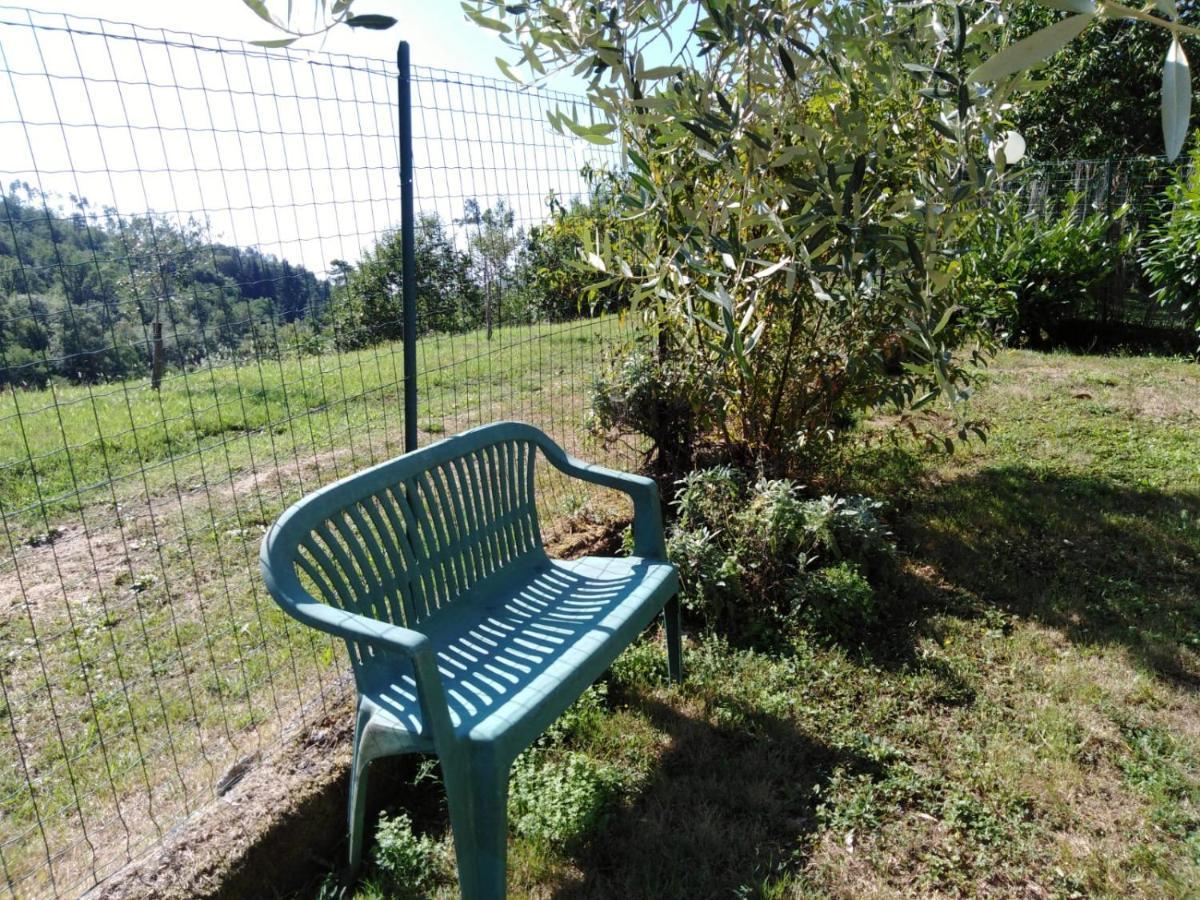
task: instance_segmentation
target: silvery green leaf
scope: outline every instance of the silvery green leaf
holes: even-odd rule
[[[1191,109],[1191,80],[1189,64],[1178,36],[1173,36],[1164,64],[1162,87],[1162,123],[1166,153],[1169,160],[1173,160],[1179,155],[1187,135]]]
[[[244,5],[251,9],[258,17],[270,24],[278,26],[279,24],[270,13],[262,0],[243,0]]]
[[[1090,15],[1097,13],[1096,3],[1092,0],[1039,0],[1040,4],[1046,7],[1079,14]]]
[[[1061,50],[1078,36],[1096,18],[1091,15],[1073,15],[1045,28],[1007,47],[987,60],[970,74],[969,80],[976,82],[994,81],[1036,65]]]

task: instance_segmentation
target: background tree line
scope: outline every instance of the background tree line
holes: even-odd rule
[[[95,211],[86,199],[71,196],[68,208],[53,208],[53,198],[27,183],[13,183],[0,200],[0,384],[39,387],[54,379],[90,383],[148,375],[152,365],[154,324],[161,322],[163,363],[169,370],[195,366],[209,359],[245,359],[289,351],[351,350],[402,338],[402,255],[399,229],[387,232],[355,263],[333,259],[327,277],[258,250],[211,241],[202,222],[177,223],[156,215],[122,216],[113,207]],[[619,299],[613,290],[592,292],[599,275],[581,262],[585,247],[605,223],[611,192],[597,177],[592,197],[565,204],[551,197],[548,220],[527,229],[516,226],[514,212],[503,198],[484,209],[475,199],[466,202],[462,217],[448,223],[432,213],[421,213],[415,226],[419,332],[460,332],[488,326],[565,320],[614,308]]]

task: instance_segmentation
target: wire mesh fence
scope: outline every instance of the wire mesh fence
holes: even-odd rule
[[[1191,333],[1191,321],[1184,311],[1163,307],[1152,298],[1152,290],[1142,273],[1139,237],[1170,208],[1165,189],[1191,167],[1188,161],[1169,163],[1165,158],[1141,157],[1137,158],[1044,161],[1032,165],[1012,181],[1011,188],[1018,197],[1023,213],[1048,221],[1065,214],[1079,217],[1100,213],[1113,217],[1105,235],[1115,246],[1128,236],[1134,237],[1110,278],[1098,289],[1096,305],[1075,309],[1075,315],[1119,336],[1136,327]]]
[[[0,6],[0,386],[0,540],[0,893],[19,896],[75,894],[108,877],[230,786],[233,777],[288,734],[323,715],[346,691],[341,648],[287,622],[259,586],[256,546],[265,528],[287,504],[313,488],[402,452],[403,434],[398,252],[397,69],[392,61],[252,47],[233,41]],[[546,111],[579,98],[459,73],[415,67],[412,82],[417,225],[419,425],[422,442],[500,417],[532,420],[576,452],[582,449],[589,383],[625,326],[619,316],[589,304],[570,265],[588,227],[596,227],[604,172],[617,171],[617,151],[579,143],[549,129]],[[542,495],[547,522],[589,519],[600,501],[548,481]]]

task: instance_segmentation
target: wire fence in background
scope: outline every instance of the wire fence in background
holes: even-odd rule
[[[346,694],[341,647],[287,621],[259,586],[256,546],[269,522],[302,493],[402,452],[403,434],[398,253],[397,69],[392,61],[251,47],[232,41],[0,6],[0,386],[0,895],[71,895],[102,881],[211,801],[288,734],[325,716]],[[459,73],[415,67],[412,80],[418,256],[420,435],[422,443],[499,417],[532,420],[573,450],[581,450],[589,384],[625,325],[582,302],[569,273],[584,223],[594,223],[600,172],[617,170],[617,153],[565,138],[548,128],[547,111],[580,99]],[[542,500],[549,521],[588,521],[598,500],[547,483]]]
[[[1166,190],[1190,162],[1169,163],[1165,158],[1141,157],[1116,159],[1046,161],[1032,164],[1012,183],[1020,195],[1023,211],[1047,221],[1068,212],[1081,216],[1099,212],[1112,216],[1124,207],[1124,215],[1113,220],[1106,236],[1115,244],[1129,234],[1141,234],[1168,210]],[[1097,291],[1098,301],[1094,308],[1078,308],[1074,314],[1119,337],[1135,328],[1170,330],[1190,339],[1192,320],[1182,311],[1165,308],[1151,297],[1152,290],[1142,273],[1138,241],[1134,241],[1128,253],[1124,254],[1112,276]]]

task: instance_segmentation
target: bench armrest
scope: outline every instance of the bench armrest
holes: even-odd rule
[[[444,689],[431,643],[427,636],[415,630],[387,623],[324,603],[314,597],[302,586],[290,565],[274,566],[269,562],[272,532],[268,532],[262,547],[262,572],[269,591],[284,610],[302,623],[346,640],[360,642],[382,651],[408,659],[412,662],[424,719],[429,726],[435,745],[439,750],[453,746],[454,734]]]
[[[339,637],[364,643],[376,648],[415,660],[419,656],[433,651],[427,637],[419,632],[334,607],[313,599],[308,602],[290,603],[288,609],[296,618],[310,626]]]
[[[547,457],[556,468],[571,476],[581,480],[621,491],[630,496],[634,505],[633,535],[635,556],[663,560],[667,559],[660,498],[657,483],[649,478],[619,471],[582,461],[569,456],[556,446],[557,453],[546,452]]]

